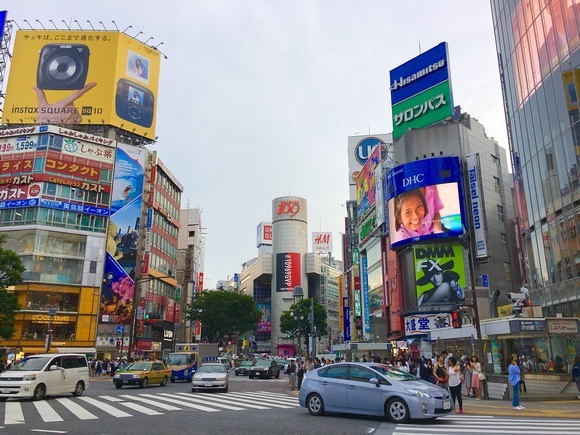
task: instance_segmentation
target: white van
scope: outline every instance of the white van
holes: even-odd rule
[[[86,356],[82,354],[39,354],[26,357],[14,363],[10,369],[0,374],[0,401],[4,401],[10,398],[31,398],[35,400],[41,400],[47,395],[54,395],[66,393],[71,393],[75,396],[80,396],[89,386],[89,371]]]

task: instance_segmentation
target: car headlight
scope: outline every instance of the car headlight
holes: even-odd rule
[[[226,377],[222,377],[220,378],[216,378],[217,381],[226,381],[227,379]]]
[[[120,374],[115,374],[114,377],[114,379],[116,379],[120,378]]]
[[[36,380],[36,374],[27,374],[29,375],[24,375],[22,379],[24,381],[32,381]]]
[[[431,396],[427,393],[421,390],[417,389],[406,389],[406,391],[418,397],[425,398],[430,398]]]
[[[142,376],[139,374],[134,374],[131,376],[135,379],[138,379]]]

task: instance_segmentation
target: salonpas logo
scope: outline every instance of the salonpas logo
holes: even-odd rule
[[[438,61],[416,72],[409,76],[405,77],[400,77],[399,79],[395,79],[390,87],[390,91],[394,91],[427,75],[445,66],[445,58]]]

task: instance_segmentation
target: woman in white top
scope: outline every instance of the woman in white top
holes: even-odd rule
[[[478,358],[473,355],[471,364],[472,374],[472,388],[475,392],[476,400],[481,400],[482,394],[482,382],[480,376],[482,372],[482,368],[480,363],[478,362]]]
[[[454,405],[454,410],[456,402],[459,406],[459,413],[463,413],[462,405],[461,384],[461,367],[457,364],[457,360],[453,357],[451,355],[448,359],[449,364],[448,369],[448,383],[449,389]]]

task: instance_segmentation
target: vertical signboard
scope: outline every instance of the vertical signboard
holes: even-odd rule
[[[271,222],[260,222],[257,227],[257,248],[263,245],[270,246],[272,245],[272,239],[273,235],[272,224]]]
[[[365,332],[371,332],[370,321],[370,305],[369,294],[368,271],[367,269],[368,265],[368,261],[366,256],[362,256],[361,259],[362,286],[364,315]]]
[[[481,179],[481,170],[479,157],[479,153],[470,154],[465,157],[467,166],[471,215],[472,218],[475,244],[475,254],[476,258],[488,258],[486,235],[486,229],[484,207],[483,191]]]
[[[257,305],[258,310],[263,314],[259,322],[258,327],[258,332],[271,332],[271,304],[259,303]]]
[[[351,340],[351,330],[350,325],[351,321],[350,316],[350,308],[348,300],[348,297],[343,297],[343,334],[343,339],[345,343]]]
[[[276,292],[292,292],[295,287],[301,284],[301,259],[300,253],[278,253],[276,256]]]
[[[443,42],[438,45],[390,71],[390,85],[392,108],[393,138],[398,139],[407,129],[425,127],[451,116],[453,112],[453,100],[452,96],[447,43]]]
[[[375,204],[376,200],[376,183],[375,170],[380,165],[381,159],[381,146],[376,146],[360,172],[356,180],[357,204],[357,215],[361,216]]]
[[[139,244],[139,234],[145,162],[147,150],[143,148],[118,143],[113,180],[113,191],[111,201],[111,214],[107,236],[106,255],[104,277],[101,292],[101,300],[99,316],[99,322],[129,323],[133,305],[135,301],[135,271],[138,259],[137,255]]]

